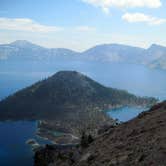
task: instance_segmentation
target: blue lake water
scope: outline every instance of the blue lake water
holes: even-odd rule
[[[0,166],[29,166],[33,165],[33,152],[30,146],[31,145],[29,145],[25,143],[28,139],[33,138],[37,140],[40,144],[42,144],[51,143],[48,141],[43,139],[36,136],[36,122],[32,121],[27,122],[25,121],[20,121],[18,122],[0,122]]]
[[[129,120],[130,120],[140,114],[142,111],[146,111],[146,110],[145,108],[137,107],[122,107],[124,108],[120,108],[111,110],[106,110],[107,114],[112,117],[112,118],[117,119],[121,122],[125,122]]]
[[[59,62],[54,64],[47,65],[43,64],[43,68],[39,70],[35,69],[32,71],[31,67],[38,65],[34,64],[29,64],[29,71],[25,70],[18,70],[14,69],[11,71],[4,67],[2,68],[0,65],[0,99],[16,91],[17,90],[32,84],[37,81],[47,77],[60,70],[76,70],[85,74],[89,76],[99,82],[107,86],[112,86],[110,87],[117,88],[127,90],[132,93],[142,96],[151,96],[156,97],[162,100],[166,99],[166,71],[157,69],[151,69],[142,65],[124,64],[118,64],[97,62],[93,63],[89,62],[81,62],[67,62],[63,64]]]
[[[116,64],[97,62],[93,63],[89,62],[71,62],[73,61],[65,63],[43,64],[36,69],[37,64],[29,64],[30,68],[25,69],[23,65],[21,70],[17,70],[11,65],[7,67],[1,64],[0,69],[0,99],[2,99],[18,90],[28,86],[37,81],[47,77],[60,70],[76,70],[85,74],[89,76],[95,80],[103,84],[114,88],[123,89],[140,96],[151,96],[159,98],[161,100],[166,100],[166,71],[161,70],[157,69],[151,69],[141,65],[125,64]],[[30,138],[36,138],[35,134],[36,128],[36,122],[0,122],[0,166],[19,166],[20,164],[25,166],[29,166],[33,165],[33,154],[30,146],[26,145],[25,141]],[[126,107],[122,108],[108,111],[107,112],[110,116],[121,121],[125,121],[129,120],[137,115],[145,109],[138,108],[133,108]]]

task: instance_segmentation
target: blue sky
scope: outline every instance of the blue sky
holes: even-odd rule
[[[164,45],[166,45],[166,2],[163,0],[0,0],[0,43],[8,43],[17,40],[28,40],[34,43],[47,47],[63,47],[78,50],[84,50],[98,44],[109,43],[119,43],[143,47],[147,47],[153,43]]]

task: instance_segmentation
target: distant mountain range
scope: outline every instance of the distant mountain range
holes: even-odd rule
[[[68,49],[62,48],[54,48],[50,49],[39,46],[35,44],[33,44],[27,41],[26,41],[19,40],[9,44],[0,45],[0,60],[17,61],[23,61],[32,60],[30,61],[39,60],[50,60],[55,59],[59,57],[61,58],[65,58],[65,56],[73,56],[77,54],[79,54],[78,53]]]
[[[4,60],[8,62],[13,61],[19,62],[22,61],[46,61],[50,62],[58,60],[81,60],[92,61],[115,62],[127,63],[142,64],[147,65],[150,67],[157,68],[166,69],[166,47],[154,44],[152,45],[147,49],[146,49],[124,45],[116,44],[108,44],[98,45],[83,52],[78,52],[71,50],[63,48],[45,48],[31,43],[27,41],[21,40],[19,40],[12,43],[0,45],[0,61]]]

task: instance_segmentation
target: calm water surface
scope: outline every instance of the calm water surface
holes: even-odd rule
[[[124,108],[120,108],[111,110],[106,110],[107,114],[111,117],[115,119],[117,119],[121,122],[125,122],[135,117],[141,113],[142,111],[146,111],[146,110],[145,108],[137,107],[122,107]]]
[[[17,90],[32,84],[37,81],[47,77],[60,70],[76,70],[85,74],[99,82],[103,84],[114,88],[123,89],[140,96],[151,96],[156,97],[162,100],[166,99],[166,69],[165,71],[157,69],[151,69],[147,67],[141,65],[125,64],[116,64],[97,62],[93,63],[89,62],[69,62],[60,66],[61,63],[50,65],[50,68],[48,64],[47,69],[30,71],[24,70],[26,71],[5,71],[5,69],[1,70],[1,65],[0,68],[0,97],[1,99],[6,96],[9,95]]]
[[[33,138],[37,140],[40,144],[42,144],[51,143],[48,141],[43,139],[36,136],[36,128],[37,122],[33,121],[26,122],[28,121],[11,122],[7,121],[9,122],[0,122],[0,166],[32,166],[33,164],[33,152],[30,146],[25,143],[28,139]]]

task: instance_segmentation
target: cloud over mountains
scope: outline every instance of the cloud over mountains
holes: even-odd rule
[[[160,18],[155,17],[141,13],[125,13],[122,17],[122,19],[130,23],[142,22],[146,23],[150,25],[159,25],[165,23],[166,23],[166,19]]]

